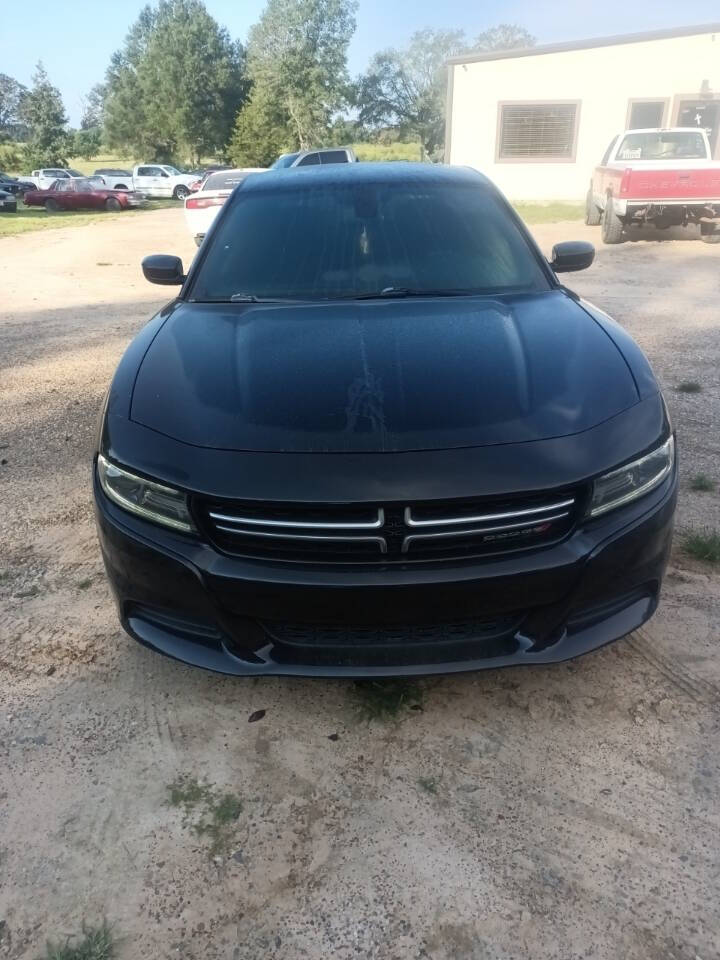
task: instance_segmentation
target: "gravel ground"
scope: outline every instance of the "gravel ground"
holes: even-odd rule
[[[709,960],[720,956],[719,866],[720,577],[675,550],[660,611],[646,628],[605,650],[564,665],[421,681],[396,716],[368,721],[360,715],[361,693],[350,683],[273,679],[244,681],[205,674],[152,655],[118,630],[94,535],[90,504],[89,459],[100,401],[123,347],[163,300],[162,291],[143,282],[138,263],[147,252],[194,253],[179,210],[164,210],[143,217],[2,239],[3,284],[0,329],[0,958],[36,958],[48,937],[58,940],[106,917],[119,937],[119,957],[219,960],[362,958],[373,960],[560,958]],[[720,495],[690,492],[689,479],[701,470],[720,481],[720,346],[718,249],[683,238],[660,243],[652,238],[598,251],[597,264],[568,283],[620,320],[644,347],[663,383],[679,435],[682,477],[678,530],[720,525]],[[534,228],[546,253],[560,239],[599,238],[597,231],[575,223]],[[703,392],[683,395],[674,389],[684,379],[700,382]]]

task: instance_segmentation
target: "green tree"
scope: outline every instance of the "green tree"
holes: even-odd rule
[[[484,52],[531,47],[535,45],[536,41],[535,37],[524,28],[518,25],[502,23],[478,35],[472,47],[473,51]]]
[[[6,74],[0,72],[0,138],[6,138],[15,140],[20,139],[27,133],[21,120],[20,111],[22,101],[28,89],[13,78]]]
[[[202,156],[222,150],[230,134],[234,117],[246,94],[243,72],[244,50],[210,15],[201,0],[160,0],[156,7],[146,6],[129,32],[124,48],[113,55],[106,77],[107,94],[104,100],[105,135],[109,146],[131,149],[145,159],[163,159],[183,155],[195,162]]]
[[[356,97],[361,122],[376,128],[388,125],[396,126],[403,135],[419,139],[423,155],[433,156],[443,139],[446,89],[447,59],[462,50],[466,46],[463,32],[424,29],[413,34],[406,50],[388,49],[375,54],[366,72],[358,82]]]
[[[70,152],[76,157],[79,156],[86,160],[91,160],[99,154],[101,147],[101,131],[99,127],[94,127],[90,128],[82,129],[72,131]]]
[[[328,136],[333,116],[347,103],[349,87],[347,68],[347,49],[355,29],[356,0],[269,0],[260,21],[251,29],[248,44],[248,76],[253,86],[249,102],[239,114],[229,153],[235,163],[268,162],[281,151],[323,144]]]
[[[42,62],[39,62],[34,73],[32,87],[22,98],[20,105],[20,119],[28,127],[29,135],[23,150],[25,164],[31,167],[52,166],[66,166],[68,149],[67,120],[62,99],[59,90],[51,84]]]
[[[376,54],[355,88],[360,122],[377,129],[387,125],[396,127],[401,134],[419,139],[423,155],[436,156],[444,137],[448,58],[465,50],[486,51],[531,46],[536,41],[524,28],[510,24],[501,24],[482,33],[469,45],[463,32],[426,29],[415,32],[405,50],[387,49]]]
[[[95,129],[102,130],[104,122],[104,104],[107,94],[107,88],[105,84],[99,83],[92,87],[87,96],[83,98],[83,111],[80,126],[80,130],[86,130]]]

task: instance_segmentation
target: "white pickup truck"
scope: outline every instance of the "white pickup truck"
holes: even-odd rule
[[[48,190],[54,181],[75,178],[83,178],[86,176],[79,171],[69,168],[43,168],[32,171],[31,175],[23,175],[20,179],[24,182],[31,182],[40,190]]]
[[[170,197],[183,201],[190,193],[190,185],[198,179],[197,174],[183,174],[172,166],[163,164],[142,164],[134,167],[132,174],[132,189],[149,197]]]

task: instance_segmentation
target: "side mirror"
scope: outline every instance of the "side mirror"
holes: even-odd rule
[[[181,285],[185,279],[182,261],[178,256],[160,254],[145,257],[142,262],[142,268],[145,279],[154,284],[167,285]]]
[[[590,267],[594,260],[595,250],[593,244],[585,241],[568,241],[557,244],[553,247],[550,265],[555,273],[580,271]]]

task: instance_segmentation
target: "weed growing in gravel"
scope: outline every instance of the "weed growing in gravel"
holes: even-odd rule
[[[685,537],[684,544],[684,548],[687,553],[694,558],[714,565],[720,563],[720,532],[707,530],[707,531],[696,531],[689,534]]]
[[[422,708],[423,691],[415,681],[404,679],[389,679],[385,680],[371,680],[355,681],[354,690],[357,702],[357,706],[359,717],[369,723],[372,719],[383,720],[397,716],[403,709]]]
[[[438,791],[439,782],[440,782],[438,778],[430,777],[419,777],[417,781],[418,786],[427,793],[435,795]]]
[[[114,939],[108,924],[104,922],[100,928],[83,927],[82,939],[71,938],[61,945],[48,942],[43,960],[109,960],[116,956]]]
[[[79,590],[85,590],[89,588],[92,583],[92,578],[86,578],[82,580],[77,584]]]
[[[716,483],[704,473],[699,473],[693,477],[690,483],[690,486],[693,491],[708,492],[713,492],[716,487]]]
[[[190,826],[197,835],[207,837],[210,841],[209,853],[212,858],[224,854],[232,843],[235,822],[238,820],[243,808],[241,799],[232,793],[220,793],[211,785],[201,783],[195,779],[187,776],[181,776],[168,787],[170,805],[183,808],[183,823]]]
[[[684,393],[698,393],[702,391],[702,387],[701,384],[695,381],[683,381],[678,384],[677,391]]]

